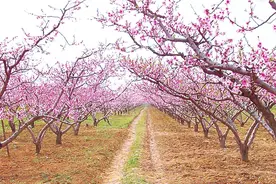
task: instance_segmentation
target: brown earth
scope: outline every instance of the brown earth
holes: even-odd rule
[[[11,157],[7,158],[5,149],[0,150],[0,183],[27,183],[25,184],[35,183],[102,183],[104,171],[109,167],[114,156],[117,150],[119,150],[123,142],[127,137],[128,133],[128,129],[103,129],[99,130],[90,126],[90,127],[83,126],[80,131],[80,135],[74,137],[73,132],[69,132],[63,136],[63,145],[55,145],[55,136],[51,131],[47,132],[42,147],[41,154],[37,155],[35,153],[35,146],[31,142],[31,138],[27,131],[21,134],[14,142],[10,144]]]
[[[129,134],[125,141],[124,142],[121,148],[117,151],[116,156],[115,156],[109,169],[106,171],[105,176],[103,183],[108,184],[120,184],[123,177],[123,171],[124,165],[127,159],[132,145],[135,140],[136,134],[136,126],[139,120],[144,112],[144,110],[143,109],[137,117],[136,117],[132,123],[129,128]]]
[[[146,137],[144,141],[142,158],[141,162],[141,173],[149,183],[194,184],[231,184],[252,184],[257,183],[268,184],[272,184],[276,183],[276,158],[274,154],[276,151],[276,147],[270,136],[261,127],[258,131],[257,136],[249,152],[249,162],[242,162],[235,142],[232,135],[230,134],[227,141],[227,149],[221,149],[218,142],[216,132],[211,130],[208,138],[205,139],[202,132],[195,133],[192,128],[181,125],[165,114],[154,108],[150,107],[148,111],[148,116]],[[46,135],[41,154],[35,155],[35,148],[28,133],[21,134],[19,138],[10,145],[11,151],[11,158],[7,159],[5,150],[0,150],[0,183],[103,183],[103,176],[113,167],[111,163],[116,164],[115,154],[119,153],[125,140],[128,140],[128,129],[98,129],[83,126],[79,136],[74,136],[72,132],[65,134],[63,138],[63,145],[59,146],[55,145],[55,136],[49,131]],[[241,130],[243,136],[247,127]]]
[[[141,166],[142,168],[141,174],[145,176],[147,181],[150,183],[162,184],[167,182],[164,176],[164,171],[163,166],[161,161],[160,163],[160,156],[158,148],[156,144],[154,132],[152,126],[152,121],[151,112],[150,114],[148,109],[148,115],[146,129],[146,134],[143,146],[143,150]]]
[[[154,154],[151,154],[150,137],[154,137],[158,152],[160,155],[160,163],[164,174],[162,183],[181,184],[204,184],[208,183],[219,184],[254,184],[252,183],[272,184],[276,184],[276,145],[268,134],[260,127],[256,138],[249,152],[249,162],[242,162],[235,142],[232,135],[229,135],[226,149],[220,149],[216,133],[213,129],[210,133],[209,138],[204,138],[202,132],[195,133],[192,128],[189,129],[185,126],[181,125],[171,118],[154,108],[150,108],[149,113],[152,123],[151,132],[148,132],[144,147],[144,153],[142,165],[143,173],[150,183],[160,183],[157,179],[156,167],[153,160]]]

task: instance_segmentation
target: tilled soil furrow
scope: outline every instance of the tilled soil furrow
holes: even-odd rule
[[[150,152],[150,156],[155,177],[153,178],[155,179],[154,183],[159,184],[166,184],[167,182],[165,178],[165,176],[162,163],[160,157],[160,156],[155,139],[155,133],[152,126],[152,121],[150,113],[148,113],[147,129],[147,131],[149,139],[149,143],[150,149],[149,147]]]

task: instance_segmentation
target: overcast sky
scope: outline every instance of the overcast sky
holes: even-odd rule
[[[36,33],[37,29],[36,26],[40,22],[36,20],[37,19],[26,12],[39,13],[42,8],[47,12],[51,12],[47,7],[48,4],[58,8],[62,8],[68,0],[9,0],[0,2],[0,20],[1,24],[0,35],[0,40],[6,37],[18,36],[22,36],[22,32],[21,27],[32,33]],[[114,41],[119,37],[123,35],[109,29],[103,30],[100,24],[94,20],[88,20],[96,15],[98,11],[103,13],[112,8],[108,0],[87,0],[88,8],[81,10],[78,14],[79,21],[74,23],[69,23],[62,29],[63,33],[67,35],[69,39],[72,38],[73,33],[78,40],[84,40],[84,43],[89,47],[93,47],[97,46],[98,42],[110,42]],[[197,11],[202,11],[204,6],[208,7],[210,5],[218,2],[221,0],[182,0],[180,10],[185,14],[188,20],[193,18],[193,11],[191,8],[191,4]],[[271,29],[272,25],[268,25],[252,34],[248,34],[248,37],[252,40],[256,40],[258,35],[269,47],[275,47],[275,32]],[[249,7],[248,6],[247,0],[232,0],[233,7],[231,10],[235,12],[237,16],[237,20],[241,22],[245,22],[248,15],[244,13],[244,9]],[[254,11],[264,19],[268,17],[273,11],[267,1],[269,0],[254,0],[257,4]],[[232,29],[226,26],[221,28],[227,31],[227,36],[232,37],[236,35],[235,31],[229,31]],[[70,58],[71,55],[67,53],[63,55],[60,53],[50,53],[54,55],[58,58]],[[73,53],[71,50],[69,53]]]

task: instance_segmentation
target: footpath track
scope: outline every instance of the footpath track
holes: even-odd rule
[[[129,128],[129,135],[122,146],[122,147],[116,155],[115,158],[114,158],[110,168],[108,169],[106,173],[106,178],[105,176],[103,184],[120,184],[123,177],[124,171],[123,173],[124,165],[128,158],[129,153],[132,145],[135,140],[136,136],[136,127],[143,113],[146,113],[145,107],[140,113],[134,120],[131,124]]]

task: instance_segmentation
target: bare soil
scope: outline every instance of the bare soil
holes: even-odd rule
[[[147,134],[148,137],[144,146],[144,152],[142,168],[146,177],[150,183],[159,183],[157,179],[160,171],[157,171],[156,166],[155,159],[159,159],[159,165],[162,165],[163,175],[162,183],[181,184],[227,184],[250,184],[254,183],[269,184],[276,184],[276,144],[266,132],[261,127],[258,131],[257,136],[249,152],[249,162],[242,162],[235,142],[232,135],[229,135],[226,149],[220,148],[215,130],[211,130],[209,138],[204,138],[202,132],[195,133],[192,128],[181,125],[171,118],[154,108],[149,108],[149,115],[151,118],[151,127]],[[155,154],[152,153],[150,140],[153,135],[156,147],[160,156],[154,159]]]
[[[151,113],[148,112],[147,126],[146,137],[144,141],[143,152],[143,156],[141,164],[142,169],[142,173],[146,178],[149,183],[163,184],[167,183],[164,173],[162,162],[160,162],[160,156],[159,151],[156,144],[154,132],[152,126],[152,120]]]
[[[11,154],[11,158],[7,158],[5,149],[0,150],[0,183],[22,183],[30,184],[37,183],[72,183],[76,184],[81,183],[102,183],[103,178],[102,176],[105,170],[110,167],[110,165],[115,155],[116,151],[120,149],[123,142],[127,137],[128,133],[127,129],[106,129],[98,130],[92,126],[88,127],[82,126],[78,136],[74,136],[72,131],[63,136],[63,145],[55,145],[55,136],[51,131],[47,132],[42,147],[41,154],[37,155],[35,153],[35,147],[27,131],[23,132],[14,142],[10,144]]]
[[[204,138],[203,134],[200,130],[197,134],[192,128],[180,124],[165,114],[152,107],[148,107],[148,116],[146,138],[144,139],[143,150],[141,165],[139,172],[149,183],[160,184],[164,183],[173,184],[267,184],[276,184],[276,144],[266,132],[261,128],[257,131],[257,136],[249,152],[249,162],[242,162],[240,159],[239,151],[232,135],[230,134],[227,140],[227,149],[220,148],[217,136],[215,131],[211,130],[208,138]],[[26,132],[22,133],[19,138],[10,145],[11,153],[11,158],[7,158],[5,149],[0,150],[0,183],[77,183],[119,183],[123,173],[123,167],[128,155],[132,143],[135,138],[135,127],[137,122],[140,117],[138,116],[129,129],[102,129],[98,130],[92,127],[87,127],[83,126],[79,136],[74,136],[72,132],[65,134],[63,138],[63,144],[59,146],[55,145],[55,136],[49,131],[46,135],[41,154],[35,155],[35,147],[31,142],[30,135]],[[242,135],[245,134],[245,129],[241,129]]]
[[[134,120],[131,124],[129,128],[129,131],[128,136],[125,140],[121,148],[117,151],[116,155],[113,160],[110,168],[106,171],[105,176],[103,183],[106,184],[120,184],[123,177],[123,171],[124,165],[128,157],[130,150],[131,146],[135,140],[136,134],[136,126],[144,110],[143,109],[140,113]]]

